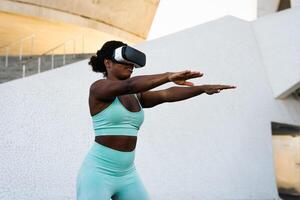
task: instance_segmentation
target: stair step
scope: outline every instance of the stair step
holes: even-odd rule
[[[23,63],[26,66],[25,77],[38,73],[38,57],[40,56],[26,56],[22,58],[22,61],[20,61],[18,56],[9,56],[8,61],[8,65],[9,66],[5,67],[5,56],[0,56],[0,83],[6,82],[12,80],[20,78],[22,78],[23,74]],[[86,59],[92,57],[90,56],[94,54],[72,54],[68,55],[65,55],[65,65],[66,65]],[[51,65],[52,57],[51,55],[46,55],[41,57],[40,73],[41,72],[47,71],[52,69]],[[63,67],[63,55],[54,55],[53,58],[53,64],[54,64],[53,68]],[[28,61],[31,59],[30,63]]]

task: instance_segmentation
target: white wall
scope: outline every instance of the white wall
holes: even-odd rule
[[[47,199],[56,200],[75,199],[74,195],[75,181],[75,174],[83,157],[92,141],[93,131],[91,122],[89,117],[87,100],[88,96],[88,90],[90,82],[96,78],[96,74],[89,72],[87,65],[87,60],[75,64],[45,72],[38,75],[34,75],[27,78],[0,84],[1,97],[0,120],[1,145],[0,164],[0,199],[21,199],[26,200]]]
[[[291,0],[291,7],[294,8],[300,6],[300,0]]]
[[[136,70],[134,75],[159,73],[167,71],[177,71],[185,69],[199,70],[204,73],[204,77],[193,81],[197,84],[207,84],[212,83],[237,85],[237,89],[210,96],[203,95],[181,102],[161,105],[152,109],[145,109],[145,121],[139,133],[136,162],[137,168],[152,198],[156,200],[165,199],[278,199],[275,181],[271,139],[271,121],[300,125],[300,104],[291,97],[284,100],[275,100],[267,71],[263,65],[261,53],[251,24],[233,17],[226,17],[219,20],[138,45],[137,47],[147,53],[147,67]],[[26,78],[5,83],[0,85],[1,103],[0,127],[1,140],[0,169],[0,197],[4,199],[75,199],[75,179],[82,160],[93,140],[93,131],[87,102],[89,85],[102,75],[91,72],[86,60],[81,62]],[[160,88],[173,85],[168,84]]]
[[[253,26],[259,46],[260,46],[263,63],[266,68],[275,98],[284,98],[291,94],[296,88],[300,88],[300,41],[299,37],[300,33],[300,19],[300,8],[292,8],[294,9],[284,10],[273,15],[269,15],[253,22]]]
[[[257,16],[259,17],[277,12],[278,7],[280,2],[280,0],[257,0]]]

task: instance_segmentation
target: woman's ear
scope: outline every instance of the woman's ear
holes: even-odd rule
[[[104,59],[104,66],[105,64],[106,68],[110,68],[111,65],[111,61],[107,59]]]

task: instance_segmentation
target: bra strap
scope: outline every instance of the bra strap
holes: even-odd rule
[[[139,100],[137,94],[134,94],[134,95],[136,98],[141,108],[142,108],[142,105],[141,105]]]

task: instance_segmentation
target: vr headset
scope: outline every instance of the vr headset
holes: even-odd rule
[[[146,62],[146,55],[142,52],[129,46],[123,46],[114,50],[114,52],[112,56],[112,60],[117,63],[128,65],[129,64],[133,64],[134,67],[139,68],[145,66]]]

